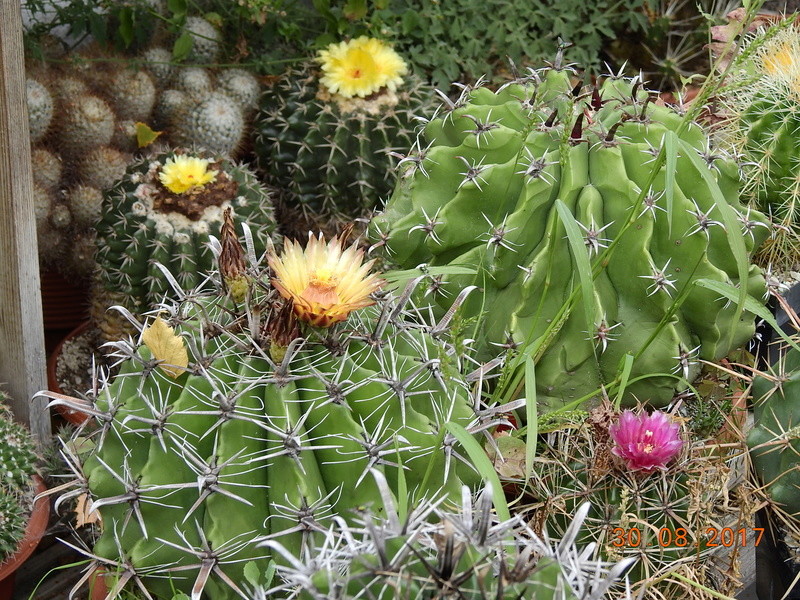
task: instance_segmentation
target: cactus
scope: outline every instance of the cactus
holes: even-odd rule
[[[257,108],[259,99],[261,94],[261,89],[258,80],[249,72],[243,69],[233,68],[222,70],[217,77],[217,89],[225,93],[235,100],[245,113],[250,114]]]
[[[212,78],[208,70],[200,67],[184,67],[178,69],[174,77],[173,88],[177,89],[186,93],[196,99],[200,99],[213,90],[213,83]]]
[[[98,394],[92,406],[51,396],[97,418],[96,446],[82,461],[73,496],[87,489],[104,525],[91,553],[99,562],[120,567],[158,596],[204,589],[209,600],[236,598],[245,583],[245,564],[252,561],[263,573],[271,556],[281,565],[284,559],[261,544],[275,542],[303,561],[313,540],[337,521],[353,522],[353,511],[369,510],[379,518],[385,515],[386,496],[419,503],[460,499],[462,484],[473,486],[478,473],[459,458],[466,452],[444,426],[448,422],[472,431],[483,431],[498,419],[478,401],[481,393],[448,343],[431,330],[404,323],[409,293],[397,298],[387,293],[349,317],[340,327],[300,329],[291,306],[269,288],[268,271],[240,265],[250,284],[242,300],[235,300],[229,285],[244,253],[229,253],[232,226],[225,224],[219,258],[218,290],[191,290],[176,304],[163,304],[161,315],[142,328],[138,345],[123,341],[113,344],[121,361],[119,376]],[[366,292],[375,284],[374,275],[366,278],[355,251],[331,246],[320,264],[335,270],[326,273]],[[293,262],[284,287],[304,272]],[[352,269],[338,273],[338,256]],[[355,271],[361,273],[359,284],[348,279]]]
[[[67,109],[63,112],[57,136],[57,142],[62,155],[73,161],[80,159],[84,153],[98,146],[108,145],[111,141],[115,128],[115,115],[108,103],[100,97],[90,94],[85,94],[65,101]]]
[[[31,163],[34,183],[38,184],[43,189],[49,191],[54,191],[58,189],[61,180],[62,170],[62,164],[60,158],[55,154],[44,148],[32,148]]]
[[[277,543],[270,544],[286,554],[290,566],[278,568],[284,582],[282,588],[296,591],[303,600],[320,600],[334,597],[344,600],[363,598],[386,600],[394,598],[415,598],[514,599],[525,598],[552,599],[585,598],[600,600],[635,559],[629,558],[614,564],[596,560],[579,550],[575,543],[590,507],[586,504],[576,511],[570,534],[556,546],[538,536],[517,517],[501,522],[492,513],[491,487],[487,487],[473,500],[469,490],[464,488],[461,505],[452,510],[429,504],[414,506],[407,519],[401,520],[396,507],[390,505],[387,516],[377,518],[367,510],[360,518],[358,529],[338,521],[311,549],[309,562],[301,563]],[[253,600],[267,600],[273,590],[258,590]],[[623,592],[619,598],[632,597]]]
[[[800,44],[797,26],[790,19],[747,36],[736,58],[720,95],[727,118],[718,135],[721,144],[740,156],[745,174],[743,194],[752,205],[770,214],[781,227],[759,255],[762,264],[772,263],[780,269],[793,269],[800,240],[800,153],[794,141],[800,129],[800,118],[797,113],[797,73],[800,66]]]
[[[83,229],[94,227],[95,223],[99,220],[102,213],[103,197],[103,192],[97,187],[86,185],[78,185],[67,191],[67,203],[68,209],[76,224]]]
[[[107,86],[107,93],[112,103],[118,118],[122,120],[147,121],[150,117],[156,98],[156,88],[152,79],[148,73],[142,70],[122,69],[112,75]]]
[[[206,150],[211,153],[226,156],[233,156],[241,145],[244,137],[244,118],[242,109],[236,101],[227,95],[219,92],[211,92],[187,110],[178,112],[179,117],[175,119],[171,134],[173,141],[180,146],[192,146]]]
[[[754,425],[747,438],[751,458],[756,472],[773,501],[787,517],[800,522],[800,498],[797,491],[800,480],[800,473],[797,466],[800,461],[800,412],[795,394],[800,388],[800,350],[792,347],[780,360],[774,372],[758,376],[754,379],[752,391],[753,399]]]
[[[41,140],[48,131],[52,122],[54,111],[54,104],[53,99],[48,89],[41,83],[34,79],[28,78],[26,81],[26,93],[29,121],[30,140],[32,144]]]
[[[463,265],[477,270],[477,275],[451,275],[432,279],[431,291],[441,300],[473,284],[485,290],[464,304],[463,320],[479,320],[467,333],[482,358],[525,343],[535,346],[537,396],[544,411],[593,396],[615,379],[627,353],[634,356],[630,380],[645,378],[627,387],[626,402],[638,397],[660,407],[699,373],[698,359],[719,359],[754,335],[754,318],[714,291],[692,284],[700,278],[742,288],[758,299],[766,292],[760,269],[747,265],[747,258],[770,231],[762,214],[739,206],[737,165],[713,152],[699,126],[681,127],[681,117],[668,107],[653,105],[639,82],[610,77],[598,88],[573,88],[571,69],[554,67],[533,72],[493,92],[484,87],[468,88],[456,102],[450,102],[429,122],[404,163],[394,195],[372,223],[372,239],[391,262],[406,270],[421,265]],[[650,173],[663,144],[669,144],[675,160]],[[574,239],[570,243],[563,223],[569,225]],[[736,260],[730,248],[741,248]]]
[[[4,392],[0,392],[0,563],[16,551],[17,547],[23,536],[30,507],[30,492],[31,478],[36,472],[38,458],[30,434],[20,425],[14,422],[11,412],[7,405],[8,397]]]
[[[722,558],[713,554],[730,546],[749,546],[752,542],[741,539],[742,532],[749,532],[760,497],[753,485],[741,479],[744,443],[741,437],[724,446],[714,446],[703,440],[690,439],[685,429],[680,433],[685,442],[677,458],[666,465],[649,470],[633,470],[617,457],[623,455],[612,436],[618,413],[607,404],[564,421],[541,425],[546,432],[538,446],[530,477],[524,488],[530,496],[527,518],[545,529],[557,540],[566,533],[575,509],[586,501],[592,504],[578,539],[579,544],[596,543],[600,558],[608,560],[636,557],[636,563],[627,573],[633,597],[676,598],[688,594],[709,600],[719,594],[735,595],[737,582],[731,580],[729,573],[738,571],[738,552]],[[685,583],[664,574],[678,572],[694,581]],[[517,477],[509,480],[523,485],[524,475],[520,470]],[[516,438],[504,438],[516,440],[524,457],[524,442]],[[513,452],[506,449],[504,459],[513,458]],[[708,594],[700,586],[717,591]]]
[[[246,168],[235,165],[224,159],[199,159],[200,155],[191,155],[181,152],[171,152],[135,161],[129,168],[124,178],[106,194],[101,217],[96,226],[98,250],[97,255],[103,287],[127,298],[123,305],[137,313],[162,300],[170,288],[167,280],[154,262],[161,262],[186,289],[199,285],[212,265],[212,255],[207,246],[209,235],[219,235],[224,207],[232,207],[239,219],[251,228],[257,252],[263,252],[275,226],[269,193]],[[204,160],[207,167],[202,174],[217,173],[208,184],[170,189],[161,179],[169,169],[175,171],[179,162]]]
[[[81,159],[78,166],[78,178],[84,184],[100,190],[105,190],[110,188],[123,177],[131,160],[130,156],[113,147],[107,146],[99,146],[87,152]]]
[[[410,77],[402,88],[393,83],[371,92],[365,97],[349,97],[331,90],[320,80],[326,76],[310,65],[300,70],[291,70],[264,93],[255,126],[256,134],[255,150],[259,166],[276,185],[286,193],[287,202],[307,212],[319,212],[357,217],[373,209],[391,190],[394,184],[393,168],[396,163],[393,153],[413,143],[417,115],[426,113],[431,101],[431,93],[417,80]]]
[[[217,29],[208,21],[202,17],[190,16],[185,19],[184,32],[189,34],[192,39],[192,48],[187,58],[188,62],[204,64],[217,62],[220,53],[221,35]]]
[[[162,47],[154,47],[144,51],[141,57],[143,61],[143,67],[151,76],[159,89],[165,89],[169,84],[176,71],[176,67],[173,63],[172,51]]]

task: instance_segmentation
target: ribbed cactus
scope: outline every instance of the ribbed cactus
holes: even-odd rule
[[[142,582],[155,595],[171,598],[174,591],[204,590],[208,600],[236,598],[246,586],[245,564],[252,562],[264,573],[270,557],[285,565],[286,557],[267,548],[273,541],[299,560],[311,560],[315,539],[341,520],[350,523],[366,509],[381,519],[392,495],[409,506],[460,499],[462,484],[474,485],[479,477],[449,429],[457,425],[469,431],[482,432],[499,419],[481,403],[477,377],[461,375],[465,366],[436,329],[406,324],[409,293],[398,298],[385,294],[338,326],[326,329],[306,327],[302,335],[291,306],[269,287],[268,270],[238,269],[242,255],[228,254],[230,228],[226,225],[220,251],[220,292],[189,291],[183,301],[167,307],[141,331],[138,344],[115,343],[121,362],[119,376],[96,396],[94,407],[68,403],[97,417],[96,447],[83,459],[75,495],[87,488],[104,527],[91,553],[97,560]],[[299,278],[310,276],[311,311],[339,277],[353,291],[352,272],[338,273],[339,257],[356,270],[354,251],[328,246],[325,259],[309,274],[287,257],[286,290]],[[231,281],[241,276],[250,282],[243,298],[235,301]],[[348,302],[347,293],[336,288],[340,302]]]
[[[800,117],[797,110],[800,61],[800,38],[797,27],[788,21],[751,34],[743,41],[720,97],[728,117],[719,133],[720,143],[739,155],[745,174],[743,191],[746,199],[761,210],[770,213],[782,227],[761,254],[764,263],[773,263],[780,269],[793,269],[800,240],[800,150],[795,142],[800,131]]]
[[[466,302],[462,317],[479,321],[466,331],[483,357],[526,342],[535,344],[537,396],[543,408],[556,407],[590,395],[615,378],[627,353],[634,356],[630,378],[646,377],[627,388],[629,394],[658,406],[668,403],[681,385],[673,373],[690,382],[699,371],[698,359],[715,360],[753,336],[755,319],[715,291],[694,285],[699,278],[743,288],[758,300],[766,293],[761,270],[747,265],[748,256],[770,232],[763,215],[738,203],[738,171],[735,163],[715,154],[699,126],[681,127],[681,116],[667,107],[654,105],[639,83],[611,76],[599,88],[574,86],[571,69],[547,68],[506,84],[496,92],[483,87],[465,90],[459,99],[442,107],[437,118],[429,122],[404,163],[394,195],[372,224],[372,238],[390,262],[406,269],[421,265],[461,265],[477,269],[477,275],[451,275],[431,280],[435,298],[448,298],[474,283],[485,291]],[[653,164],[663,148],[668,156],[653,177]],[[572,296],[571,312],[564,311]],[[731,249],[739,248],[738,262]]]
[[[635,559],[629,558],[615,564],[597,560],[575,544],[590,508],[588,503],[577,510],[569,533],[556,547],[536,534],[517,517],[501,522],[494,516],[490,488],[486,488],[473,500],[470,491],[464,488],[461,505],[453,509],[432,503],[416,504],[403,520],[396,507],[391,505],[386,515],[377,518],[367,509],[355,528],[340,520],[315,542],[309,553],[310,560],[302,563],[276,542],[269,544],[284,554],[289,565],[277,569],[284,581],[271,590],[258,590],[253,600],[265,600],[277,591],[294,591],[305,600],[372,598],[376,600],[439,598],[459,598],[473,600],[536,598],[541,600],[579,598],[600,600]],[[631,597],[623,591],[619,598]]]
[[[255,125],[256,133],[255,151],[260,167],[277,186],[286,192],[288,204],[308,212],[320,212],[358,217],[371,210],[389,194],[395,182],[393,167],[398,163],[393,154],[413,144],[417,122],[416,116],[432,112],[432,93],[417,80],[410,78],[401,86],[384,87],[364,97],[346,97],[340,92],[331,92],[321,80],[324,76],[316,67],[308,66],[300,70],[292,70],[265,91]]]
[[[797,489],[800,484],[800,409],[796,396],[800,391],[800,351],[791,349],[780,359],[773,372],[755,378],[753,384],[753,401],[754,425],[747,438],[751,458],[757,474],[771,498],[783,512],[800,522],[800,494]]]
[[[4,392],[0,392],[0,564],[9,555],[15,551],[23,535],[30,509],[30,492],[31,478],[36,472],[37,458],[33,441],[29,433],[20,425],[13,421],[13,417],[7,405],[8,397]]]
[[[238,220],[249,225],[257,253],[263,252],[276,227],[269,193],[249,170],[224,159],[206,159],[203,155],[171,152],[138,160],[131,165],[122,181],[106,192],[102,215],[97,225],[97,259],[103,288],[119,296],[129,310],[140,312],[161,301],[170,291],[169,282],[154,262],[163,264],[186,290],[201,284],[213,263],[213,256],[207,245],[210,235],[219,235],[224,208],[232,208]]]
[[[537,450],[530,478],[524,488],[530,496],[528,519],[544,528],[556,539],[564,535],[578,506],[588,501],[592,505],[578,539],[581,544],[596,543],[599,555],[607,560],[638,559],[628,574],[634,597],[659,598],[676,598],[688,593],[710,600],[714,595],[705,593],[696,584],[733,596],[737,585],[727,574],[738,571],[739,552],[724,557],[718,554],[732,547],[743,549],[753,544],[750,534],[758,496],[752,485],[742,479],[744,441],[740,438],[724,446],[707,445],[706,441],[691,439],[686,429],[681,427],[682,447],[673,459],[650,470],[634,469],[625,451],[632,450],[643,458],[660,448],[647,448],[647,440],[656,438],[659,432],[642,428],[632,434],[641,440],[637,448],[619,444],[611,429],[620,422],[620,416],[610,406],[601,406],[582,416],[576,415],[569,421],[549,425]],[[693,580],[695,584],[664,576],[675,571]],[[680,417],[671,426],[677,429]],[[514,455],[506,450],[508,459]]]

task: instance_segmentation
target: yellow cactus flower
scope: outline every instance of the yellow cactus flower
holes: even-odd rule
[[[756,50],[761,72],[766,77],[765,84],[770,85],[776,85],[779,89],[786,90],[796,97],[800,98],[800,38],[796,28],[792,27],[781,30]]]
[[[218,171],[208,171],[209,160],[191,156],[177,155],[167,159],[159,175],[160,182],[170,191],[176,194],[182,194],[193,190],[215,181]]]
[[[327,327],[345,320],[352,311],[368,306],[375,302],[368,297],[384,284],[384,280],[369,272],[374,260],[363,264],[363,251],[357,249],[356,243],[344,250],[339,239],[335,236],[327,245],[322,235],[317,238],[310,235],[307,247],[304,251],[298,242],[285,239],[282,256],[278,257],[273,246],[268,253],[268,262],[275,275],[271,282],[282,296],[293,301],[293,309],[299,319],[316,326]]]
[[[354,40],[332,44],[319,53],[319,59],[322,64],[323,75],[320,82],[331,92],[347,98],[357,96],[363,98],[379,91],[384,87],[392,91],[402,84],[402,77],[407,71],[407,66],[399,55],[382,41],[364,35]]]

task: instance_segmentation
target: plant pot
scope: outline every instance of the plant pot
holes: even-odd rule
[[[75,338],[87,331],[91,323],[87,320],[82,323],[75,328],[64,338],[60,341],[48,359],[47,364],[47,370],[48,388],[52,391],[63,394],[60,384],[57,377],[57,370],[58,362],[66,342]],[[88,418],[86,414],[74,410],[64,406],[56,405],[54,408],[58,414],[68,422],[74,425],[81,425]]]
[[[36,548],[44,534],[49,521],[50,506],[48,497],[40,497],[35,501],[23,538],[17,547],[17,552],[0,565],[0,600],[11,600],[13,596],[15,576],[16,571],[28,558]],[[35,489],[36,494],[42,494],[47,488],[41,477],[34,475]]]
[[[44,329],[73,329],[88,318],[88,285],[76,285],[74,281],[69,281],[57,271],[50,269],[40,271],[40,280]]]

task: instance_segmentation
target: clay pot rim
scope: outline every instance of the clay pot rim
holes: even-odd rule
[[[80,335],[89,329],[91,322],[86,320],[71,331],[62,339],[61,339],[48,358],[46,367],[47,373],[47,381],[49,390],[54,392],[63,393],[58,383],[56,372],[58,359],[66,342]],[[87,420],[88,416],[60,405],[54,407],[57,413],[68,422],[74,425],[78,426],[82,424]]]
[[[23,538],[18,545],[17,551],[0,564],[0,582],[17,571],[20,566],[24,563],[37,547],[47,528],[50,514],[50,508],[49,497],[41,495],[48,490],[45,481],[36,473],[32,477],[35,487],[36,496],[28,521]]]

